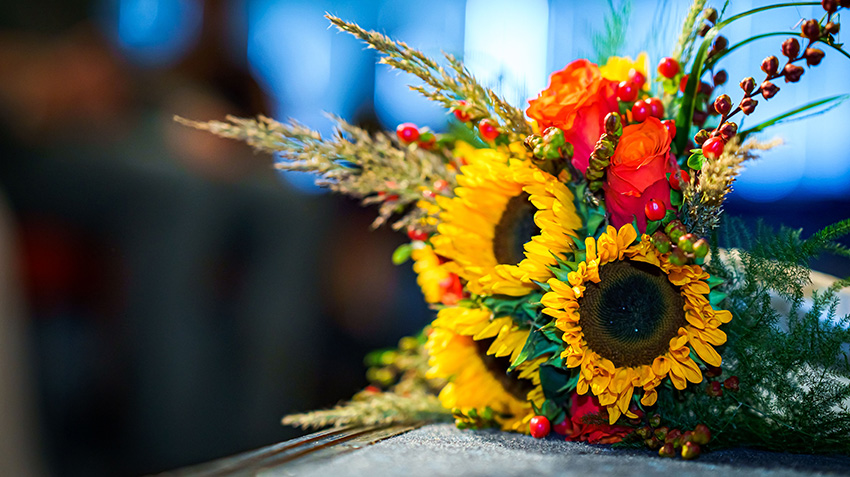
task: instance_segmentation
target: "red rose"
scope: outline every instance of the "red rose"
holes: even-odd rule
[[[619,106],[616,97],[616,83],[602,77],[596,65],[584,59],[580,59],[569,64],[564,70],[551,74],[549,87],[541,93],[536,99],[530,100],[527,115],[537,121],[541,132],[552,125],[564,130],[566,141],[572,144],[574,148],[573,165],[583,172],[587,169],[590,155],[596,142],[604,131],[604,119],[607,113],[618,111]]]
[[[579,395],[574,392],[571,396],[570,407],[567,419],[570,428],[567,431],[566,440],[573,441],[586,441],[592,444],[611,444],[619,442],[631,432],[630,428],[622,426],[613,426],[608,423],[607,411],[600,405],[597,397],[590,395]]]
[[[676,173],[678,167],[670,151],[671,138],[667,130],[657,118],[651,117],[642,123],[626,126],[615,151],[608,169],[604,186],[606,206],[611,216],[612,225],[618,228],[637,219],[638,228],[641,232],[646,230],[645,206],[649,200],[655,199],[663,203],[666,209],[671,209],[670,188],[666,173]]]

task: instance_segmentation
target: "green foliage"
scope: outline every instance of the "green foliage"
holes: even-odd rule
[[[631,14],[631,0],[621,0],[618,5],[614,5],[614,0],[607,0],[607,10],[604,14],[604,30],[601,32],[593,32],[591,36],[591,42],[593,46],[593,50],[596,56],[595,62],[600,65],[605,64],[608,58],[612,56],[617,56],[621,51],[628,36],[626,34]]]
[[[850,342],[850,316],[836,317],[837,291],[850,284],[849,280],[840,280],[826,290],[816,291],[806,300],[804,289],[810,282],[809,261],[820,254],[848,250],[834,240],[850,233],[850,219],[825,228],[806,239],[801,238],[801,231],[785,228],[775,232],[760,223],[751,234],[742,221],[728,220],[720,233],[721,245],[742,248],[721,255],[716,242],[707,269],[715,279],[713,290],[727,295],[719,304],[733,313],[733,320],[722,328],[729,338],[721,352],[723,359],[721,381],[734,375],[740,379],[740,391],[726,389],[722,397],[710,397],[705,392],[709,380],[682,393],[668,388],[659,394],[658,410],[671,425],[691,429],[696,423],[706,423],[714,432],[712,447],[747,445],[780,451],[816,453],[850,453],[850,357],[845,345]]]

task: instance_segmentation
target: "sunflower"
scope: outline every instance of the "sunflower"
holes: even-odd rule
[[[553,276],[548,267],[557,264],[555,256],[562,258],[572,242],[568,238],[582,225],[573,203],[574,195],[565,185],[549,174],[538,169],[526,160],[513,159],[505,149],[476,149],[464,143],[458,143],[455,154],[465,159],[468,165],[462,166],[454,198],[436,197],[441,210],[438,232],[431,240],[436,253],[451,260],[444,267],[467,281],[467,287],[472,293],[520,296],[527,294],[536,286],[531,280],[542,282]]]
[[[456,304],[462,296],[462,287],[456,275],[451,273],[441,266],[440,259],[434,252],[431,246],[422,242],[415,242],[411,254],[414,261],[413,269],[417,276],[417,282],[422,291],[426,303],[442,303],[448,305]]]
[[[705,280],[710,276],[697,265],[674,266],[653,246],[645,234],[635,246],[636,233],[630,223],[617,230],[609,226],[598,240],[586,238],[586,259],[579,263],[577,270],[569,273],[566,283],[553,278],[548,283],[552,289],[542,297],[545,313],[555,318],[557,328],[562,330],[566,348],[562,355],[568,368],[580,368],[577,390],[578,394],[586,394],[589,389],[609,411],[609,419],[612,424],[623,414],[635,418],[629,407],[635,388],[643,388],[641,404],[653,405],[657,398],[656,388],[668,376],[676,389],[684,389],[688,383],[702,382],[702,373],[691,355],[691,349],[708,365],[719,366],[722,358],[713,347],[724,344],[727,336],[718,326],[731,320],[731,312],[713,310],[706,296],[710,290]]]
[[[449,379],[449,383],[440,391],[439,398],[443,406],[448,409],[460,408],[464,412],[474,409],[481,411],[488,407],[495,411],[502,430],[528,433],[528,421],[535,415],[531,402],[540,407],[545,400],[539,378],[539,366],[547,357],[539,358],[522,364],[512,373],[507,372],[508,367],[517,358],[531,331],[520,329],[510,317],[493,318],[491,310],[476,308],[451,307],[442,309],[433,324],[425,346],[429,353],[429,364],[428,377]]]

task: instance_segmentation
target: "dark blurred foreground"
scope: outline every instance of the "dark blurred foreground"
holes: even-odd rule
[[[241,56],[226,55],[227,2],[206,1],[198,41],[177,63],[145,69],[121,56],[90,17],[97,3],[36,1],[0,9],[0,305],[0,475],[135,475],[188,465],[293,437],[300,432],[278,424],[285,413],[332,405],[366,385],[361,358],[369,349],[394,345],[398,337],[418,331],[430,319],[408,266],[394,267],[388,257],[406,237],[388,230],[368,231],[374,213],[340,197],[299,193],[272,170],[272,158],[252,154],[246,147],[174,125],[172,115],[203,119],[262,113],[274,110]],[[791,195],[785,202],[763,205],[732,201],[729,212],[749,218],[762,215],[770,222],[814,229],[850,215],[848,199],[810,203]],[[369,128],[378,125],[370,88],[354,93],[354,121]],[[819,269],[840,276],[850,275],[847,261],[819,262]]]

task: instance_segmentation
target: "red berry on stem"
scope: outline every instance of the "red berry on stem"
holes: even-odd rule
[[[631,109],[632,117],[635,122],[643,122],[649,117],[650,113],[650,109],[648,104],[645,101],[641,100],[636,102],[635,102]]]
[[[657,98],[649,98],[644,101],[648,104],[650,116],[662,119],[664,115],[664,107],[661,101]]]
[[[725,388],[733,392],[737,392],[739,389],[739,378],[736,376],[731,376],[725,380],[723,384]]]
[[[680,69],[678,61],[674,59],[669,57],[664,57],[661,61],[658,66],[658,73],[667,78],[671,78],[675,77],[678,73]]]
[[[667,129],[668,135],[670,138],[674,138],[677,132],[675,122],[674,120],[665,120],[661,122],[665,127]]]
[[[670,175],[669,180],[670,185],[672,189],[677,190],[681,190],[682,184],[686,184],[690,182],[690,178],[687,172],[683,170],[680,170]]]
[[[409,228],[407,234],[410,239],[414,241],[424,241],[428,239],[428,234],[424,231],[411,228],[410,230]]]
[[[405,143],[411,143],[415,141],[419,138],[420,134],[418,127],[414,124],[409,122],[407,123],[402,123],[397,126],[396,132],[399,139],[400,140]]]
[[[720,382],[716,381],[713,381],[709,383],[708,389],[707,387],[706,392],[709,396],[715,397],[719,397],[723,395],[723,388]]]
[[[537,415],[531,418],[529,425],[530,434],[536,438],[544,438],[549,434],[550,430],[550,423],[548,419],[544,416]]]
[[[645,208],[645,213],[647,218],[652,221],[657,221],[663,219],[666,212],[664,204],[656,199],[651,199],[646,203]]]
[[[633,68],[628,72],[629,81],[631,82],[639,88],[643,87],[646,81],[646,77],[643,73]]]
[[[685,92],[686,90],[687,85],[689,77],[689,75],[685,74],[687,75],[683,75],[682,79],[680,81],[679,88],[680,92]]]
[[[478,123],[478,128],[480,133],[483,138],[488,141],[492,141],[496,139],[500,134],[496,124],[493,120],[489,119],[484,119]]]
[[[702,147],[703,154],[706,158],[711,159],[715,159],[719,157],[723,152],[726,142],[722,138],[718,137],[713,137],[706,140]]]
[[[638,95],[639,87],[635,84],[629,81],[623,81],[618,84],[617,95],[619,101],[624,102],[630,102],[635,101]]]
[[[469,114],[459,109],[455,109],[453,112],[455,116],[458,120],[462,122],[468,122],[471,118]],[[467,102],[465,100],[461,100],[457,102],[459,105],[466,106]]]

